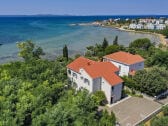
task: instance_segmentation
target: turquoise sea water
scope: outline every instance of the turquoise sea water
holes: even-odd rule
[[[160,42],[159,38],[153,35],[136,33],[120,31],[116,29],[102,27],[88,26],[73,26],[70,24],[81,23],[92,22],[98,20],[102,20],[110,18],[105,16],[101,17],[79,17],[59,16],[55,17],[0,17],[0,41],[3,45],[0,48],[0,63],[16,60],[17,58],[17,54],[18,50],[16,46],[16,42],[27,40],[32,40],[44,49],[47,58],[52,58],[61,54],[63,46],[67,44],[71,55],[78,53],[84,54],[85,50],[87,46],[102,42],[105,36],[111,44],[117,34],[119,37],[119,43],[126,46],[132,41],[138,38],[142,38],[146,37],[150,39],[154,42]]]

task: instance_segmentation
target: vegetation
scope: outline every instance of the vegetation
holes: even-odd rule
[[[86,57],[91,58],[95,57],[97,60],[102,59],[103,56],[109,54],[119,51],[126,51],[126,48],[124,46],[120,45],[118,45],[118,37],[116,36],[114,45],[109,45],[107,39],[104,39],[102,44],[95,44],[95,46],[91,46],[87,47],[87,52],[85,54]]]
[[[18,62],[13,62],[6,64],[0,66],[0,125],[5,126],[27,126],[31,125],[36,126],[45,126],[49,125],[56,126],[60,125],[63,126],[84,126],[82,125],[91,126],[95,126],[99,125],[106,126],[114,126],[116,120],[114,114],[110,115],[107,113],[98,114],[97,108],[99,103],[95,100],[93,95],[84,90],[76,92],[70,85],[66,73],[66,66],[70,60],[67,61],[66,57],[60,57],[54,61],[50,61],[39,58],[43,51],[42,49],[38,52],[36,47],[33,43],[28,41],[29,42],[18,43],[20,49],[19,56],[23,57],[26,61]]]
[[[155,117],[151,122],[151,126],[167,126],[168,118],[168,117],[159,117],[161,118]]]
[[[143,39],[138,39],[134,41],[129,44],[129,48],[141,49],[142,50],[148,51],[151,46],[153,46],[149,39],[147,38],[141,38]]]
[[[143,31],[147,32],[158,33],[164,35],[167,39],[168,37],[168,27],[164,28],[166,29],[160,30],[156,30],[142,29],[136,29],[136,31]]]
[[[97,91],[93,94],[93,99],[94,97],[95,101],[97,101],[97,104],[102,105],[104,105],[106,102],[106,97],[103,91]]]
[[[118,45],[118,36],[116,36],[113,42],[113,45]]]
[[[63,49],[63,57],[67,59],[65,60],[68,60],[68,48],[66,44]]]
[[[167,126],[168,122],[167,124],[168,120],[168,114],[167,116],[168,112],[168,106],[164,106],[162,109],[163,112],[163,116],[161,117],[157,117],[159,116],[154,117],[151,121],[151,126]]]
[[[71,86],[67,78],[66,71],[66,66],[71,60],[68,56],[68,49],[66,45],[64,46],[63,51],[63,57],[59,57],[54,61],[50,61],[42,59],[41,60],[41,56],[44,55],[42,48],[36,46],[30,41],[19,43],[17,45],[20,50],[18,55],[25,60],[21,62],[13,62],[6,64],[0,66],[0,125],[8,126],[13,125],[11,126],[23,125],[27,126],[31,125],[40,126],[54,125],[71,126],[84,126],[82,125],[91,126],[98,126],[96,125],[105,126],[114,126],[116,119],[114,114],[109,115],[107,111],[98,112],[98,105],[101,105],[105,100],[105,96],[103,92],[99,91],[93,94],[89,94],[86,90],[76,92]],[[132,92],[130,92],[134,95],[135,90],[138,90],[152,96],[158,95],[160,93],[168,89],[168,71],[167,73],[168,65],[168,51],[161,48],[156,48],[153,43],[151,43],[149,39],[138,39],[134,41],[127,47],[118,44],[118,36],[113,45],[109,45],[108,41],[104,38],[103,44],[96,44],[95,46],[91,46],[87,47],[86,56],[95,60],[101,60],[104,55],[119,51],[126,51],[135,54],[139,54],[146,59],[145,65],[150,68],[137,72],[134,76],[124,77],[125,85],[130,88],[131,88]],[[167,121],[167,108],[163,108],[165,117],[156,119],[152,122],[152,126],[159,126],[161,122]],[[79,58],[79,55],[75,56]]]
[[[166,69],[165,68],[161,68],[155,67],[154,68],[150,68],[152,69],[138,71],[135,75],[136,76],[130,77],[125,77],[123,78],[126,86],[130,87],[132,89],[140,91],[152,96],[156,96],[161,93],[168,89],[168,73]]]
[[[19,55],[21,57],[25,59],[23,60],[27,61],[25,62],[30,61],[34,59],[39,59],[41,55],[44,55],[44,53],[41,47],[38,47],[33,44],[32,41],[29,40],[25,42],[18,43],[17,46],[20,50]]]
[[[104,38],[104,40],[102,44],[102,47],[105,51],[106,46],[107,48],[109,44],[106,38]]]

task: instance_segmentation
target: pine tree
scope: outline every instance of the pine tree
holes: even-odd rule
[[[63,49],[63,57],[65,57],[68,61],[68,48],[66,44]]]
[[[102,44],[102,48],[104,49],[109,45],[107,39],[105,37]]]
[[[116,36],[113,42],[113,45],[118,45],[118,36]]]

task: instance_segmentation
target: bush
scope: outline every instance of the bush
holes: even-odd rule
[[[96,101],[98,105],[104,105],[104,104],[106,101],[106,97],[103,91],[96,91],[93,95],[93,97]]]

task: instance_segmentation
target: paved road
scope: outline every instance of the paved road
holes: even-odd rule
[[[139,121],[143,119],[150,114],[160,107],[162,106],[162,105],[149,99],[144,98],[132,97],[126,100],[124,100],[124,101],[109,108],[108,107],[108,111],[113,111],[115,114],[117,118],[121,125],[122,126],[132,126]]]

